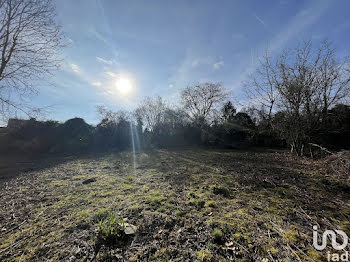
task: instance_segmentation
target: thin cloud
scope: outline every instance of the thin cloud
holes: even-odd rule
[[[287,46],[288,42],[293,39],[307,28],[317,22],[319,19],[325,12],[332,3],[332,1],[328,0],[330,1],[315,2],[297,13],[291,21],[278,33],[274,36],[267,46],[264,44],[260,49],[265,49],[268,47],[271,55],[282,50],[283,48]],[[258,63],[254,62],[247,68],[235,82],[233,86],[237,87],[241,86],[241,83],[252,73],[257,69]],[[250,55],[252,56],[252,51]]]
[[[196,59],[192,61],[191,66],[193,67],[197,67],[200,63],[201,62],[197,59]]]
[[[113,60],[107,60],[100,57],[96,57],[96,60],[99,62],[109,65],[112,65],[116,62]]]
[[[265,21],[258,16],[254,13],[255,14],[253,14],[257,21],[259,21],[265,28],[266,26]]]
[[[70,66],[72,70],[76,73],[80,73],[81,71],[80,67],[77,65],[73,63],[71,63]]]
[[[105,72],[107,75],[114,78],[117,77],[117,74],[113,72],[109,71]]]
[[[176,87],[181,86],[185,86],[189,84],[189,79],[192,79],[194,75],[197,75],[201,68],[202,69],[207,70],[213,68],[215,61],[213,57],[209,56],[195,56],[190,52],[188,52],[185,58],[180,64],[177,69],[172,76],[171,76],[167,79]],[[205,79],[205,81],[210,81],[210,79]],[[201,79],[196,79],[200,82],[201,82]]]
[[[210,65],[211,63],[211,58],[209,57],[199,57],[194,59],[193,59],[191,63],[191,67],[193,68],[198,67],[204,65]]]
[[[92,82],[91,85],[98,87],[102,86],[102,83],[100,82]]]
[[[220,61],[213,64],[214,69],[218,70],[219,69],[224,66],[224,61]]]

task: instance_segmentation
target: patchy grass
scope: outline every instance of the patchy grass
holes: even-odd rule
[[[222,242],[223,238],[223,234],[220,228],[215,228],[213,231],[213,237],[214,241],[218,243]]]
[[[197,257],[199,261],[207,261],[211,259],[212,257],[212,255],[210,251],[208,250],[201,250],[197,252]]]
[[[214,200],[210,200],[206,202],[205,205],[205,206],[214,208],[215,206],[216,208],[216,202]]]
[[[341,229],[350,236],[349,184],[333,177],[326,177],[319,172],[314,162],[295,159],[282,152],[252,152],[254,151],[202,150],[157,150],[137,155],[137,168],[133,169],[132,153],[128,152],[79,158],[51,159],[51,165],[43,165],[46,160],[40,161],[16,176],[0,183],[0,261],[89,261],[93,259],[100,261],[271,261],[325,261],[326,252],[318,252],[312,246],[312,225],[319,224],[322,229]],[[123,220],[139,227],[138,231],[117,245],[118,239],[123,238],[120,227]]]

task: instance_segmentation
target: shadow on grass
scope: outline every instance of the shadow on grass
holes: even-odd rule
[[[4,182],[8,181],[19,176],[21,176],[31,172],[34,172],[53,167],[57,165],[66,163],[72,161],[81,159],[82,160],[95,160],[103,157],[112,153],[119,153],[117,152],[91,152],[93,153],[79,154],[31,154],[33,155],[25,154],[7,154],[9,155],[1,154],[0,157],[0,188],[4,183]]]

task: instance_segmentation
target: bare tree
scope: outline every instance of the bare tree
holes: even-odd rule
[[[192,86],[189,86],[182,90],[181,95],[182,104],[187,111],[189,115],[193,121],[205,122],[209,120],[211,116],[218,107],[223,104],[228,95],[226,91],[220,83],[210,83],[199,83]]]
[[[326,120],[328,111],[336,104],[343,101],[349,97],[350,91],[350,76],[348,72],[350,63],[350,59],[346,58],[342,61],[338,60],[329,42],[325,41],[316,49],[312,47],[311,41],[304,41],[295,48],[286,50],[280,55],[272,63],[270,59],[266,57],[261,66],[252,77],[250,89],[251,97],[257,97],[263,107],[268,105],[270,109],[268,114],[270,121],[274,112],[271,107],[275,106],[279,110],[278,121],[274,121],[280,130],[283,136],[287,138],[291,146],[291,150],[301,155],[306,144],[311,142],[312,137],[317,133],[322,123]]]
[[[153,98],[147,97],[143,100],[135,111],[135,114],[136,118],[142,120],[142,121],[145,125],[145,127],[151,131],[164,120],[164,116],[167,109],[167,107],[165,103],[162,98],[159,96],[155,98]]]
[[[318,55],[320,58],[320,63],[318,67],[319,74],[318,72],[316,79],[316,85],[320,87],[317,93],[318,99],[322,101],[321,108],[323,113],[327,112],[330,108],[341,102],[349,102],[348,98],[350,94],[350,60],[348,56],[342,61],[337,60],[335,50],[331,48],[330,44],[326,40],[318,51]]]
[[[95,107],[100,120],[102,121],[105,120],[111,121],[115,123],[117,123],[122,120],[128,120],[130,119],[130,115],[127,112],[123,111],[113,111],[107,108],[107,107],[103,105],[99,105]]]
[[[268,51],[266,51],[264,56],[260,61],[260,65],[254,73],[249,76],[249,80],[244,83],[246,93],[249,99],[255,104],[260,104],[260,109],[259,107],[260,112],[264,112],[269,124],[272,125],[272,117],[274,109],[275,109],[279,94],[277,88],[279,87],[280,83],[279,75],[276,71],[276,66],[273,62],[269,56]]]
[[[29,104],[20,102],[24,97],[36,91],[37,84],[53,72],[51,71],[59,66],[58,51],[62,45],[62,36],[60,28],[55,21],[55,8],[52,0],[0,0],[0,51],[1,55],[0,68],[0,107],[3,115],[13,110],[21,112],[29,116],[31,107]]]

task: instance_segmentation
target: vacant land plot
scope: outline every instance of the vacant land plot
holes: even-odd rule
[[[173,151],[159,150],[137,154],[135,166],[132,153],[128,152],[78,158],[53,159],[40,161],[18,176],[0,183],[0,261],[106,261],[298,261],[325,261],[327,249],[321,254],[312,247],[312,226],[317,225],[322,229],[343,229],[350,237],[350,201],[349,186],[344,182],[338,182],[320,173],[314,163],[294,159],[284,152],[252,152],[197,149]],[[123,218],[128,223],[137,226],[137,230],[115,242],[99,238],[103,222],[111,218]]]

